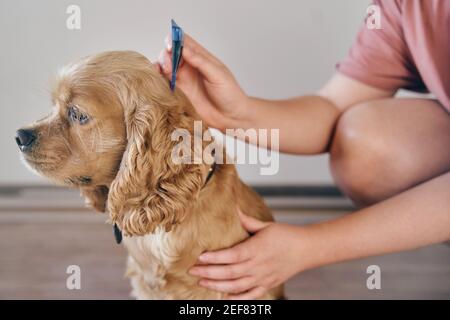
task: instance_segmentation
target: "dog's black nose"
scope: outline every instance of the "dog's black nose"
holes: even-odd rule
[[[33,130],[25,129],[21,129],[16,132],[16,136],[15,139],[21,151],[28,151],[33,145],[36,140],[36,135],[34,131]]]

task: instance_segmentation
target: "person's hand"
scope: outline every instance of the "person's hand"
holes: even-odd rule
[[[192,103],[200,117],[209,125],[223,131],[227,128],[233,128],[240,127],[240,123],[246,119],[250,110],[247,105],[249,100],[228,68],[219,60],[189,36],[185,33],[184,44],[181,63],[177,72],[176,86],[182,90]],[[172,70],[171,43],[170,37],[166,37],[166,47],[161,53],[158,62],[162,73],[166,78],[170,79]]]
[[[204,287],[229,294],[228,299],[255,299],[261,297],[271,288],[275,287],[302,270],[301,261],[306,258],[301,256],[300,240],[303,236],[302,228],[274,222],[263,222],[248,216],[239,211],[240,218],[243,226],[253,235],[244,241],[231,248],[213,252],[207,252],[200,255],[198,264],[189,270],[189,274],[201,277],[199,284]]]

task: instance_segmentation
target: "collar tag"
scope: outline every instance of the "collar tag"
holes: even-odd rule
[[[115,239],[116,243],[119,244],[122,242],[122,233],[120,229],[118,227],[116,223],[114,223],[113,228],[113,232]]]

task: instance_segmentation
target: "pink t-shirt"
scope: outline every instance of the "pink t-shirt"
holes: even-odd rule
[[[449,112],[450,110],[450,0],[375,0],[374,4],[379,6],[381,15],[381,29],[369,29],[364,22],[359,32],[356,40],[345,59],[337,65],[337,70],[350,77],[369,85],[390,91],[402,88],[420,92],[431,92]]]

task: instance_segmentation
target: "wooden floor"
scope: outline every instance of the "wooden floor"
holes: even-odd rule
[[[128,281],[123,277],[126,253],[123,247],[115,244],[110,226],[104,224],[105,217],[83,209],[79,206],[80,200],[71,196],[65,199],[54,193],[33,198],[18,205],[14,199],[0,197],[0,299],[128,299],[130,289]],[[414,251],[349,262],[305,272],[288,281],[286,288],[288,298],[295,299],[450,299],[450,246],[442,244]],[[277,220],[294,224],[303,224],[336,217],[345,212],[332,210],[277,210],[276,215]],[[381,269],[381,290],[368,290],[366,286],[366,267],[373,264],[379,265]],[[66,268],[70,265],[79,265],[81,269],[81,290],[67,290],[66,285]],[[43,203],[57,203],[56,207],[42,208]]]

